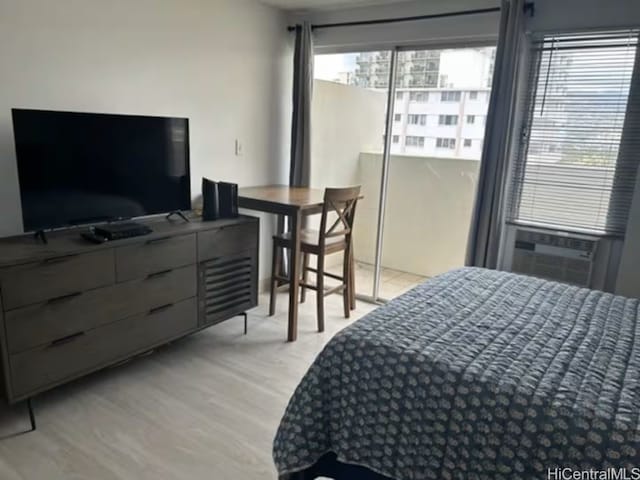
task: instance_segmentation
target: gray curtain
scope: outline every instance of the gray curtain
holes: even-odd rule
[[[466,265],[497,269],[501,237],[504,224],[504,209],[507,196],[507,179],[513,141],[517,136],[515,131],[518,92],[521,78],[522,56],[526,42],[524,14],[524,0],[502,0],[500,28],[491,96],[489,106],[484,144],[477,191],[467,249]]]
[[[290,176],[289,182],[290,186],[306,187],[310,186],[311,154],[311,106],[313,86],[313,69],[314,57],[312,31],[311,26],[307,21],[296,27],[294,58],[293,99],[293,106],[291,140]]]

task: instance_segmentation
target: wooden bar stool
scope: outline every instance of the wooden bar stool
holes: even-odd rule
[[[319,231],[304,229],[301,233],[301,253],[303,257],[301,289],[301,302],[304,302],[307,288],[317,291],[317,313],[318,331],[324,331],[324,297],[333,293],[342,292],[345,318],[349,318],[354,296],[353,289],[353,276],[352,232],[357,202],[360,195],[360,186],[344,188],[326,188]],[[280,285],[285,285],[290,281],[280,270],[282,251],[293,247],[290,232],[273,236],[273,249],[269,315],[275,315],[276,295]],[[325,256],[343,251],[343,267],[342,275],[336,275],[325,271]],[[325,276],[341,281],[339,286],[325,289]],[[309,255],[317,255],[317,268],[310,268],[309,263]],[[315,272],[317,280],[315,285],[308,282],[308,272]],[[332,213],[338,218],[329,226],[329,218]]]

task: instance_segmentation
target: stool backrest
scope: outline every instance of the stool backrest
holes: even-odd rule
[[[353,186],[355,187],[337,188],[326,188],[324,195],[324,202],[319,233],[319,243],[320,247],[324,247],[327,238],[343,236],[348,244],[351,240],[351,237],[355,215],[356,207],[360,194],[361,186]],[[334,213],[338,216],[332,224],[328,221],[329,215]]]

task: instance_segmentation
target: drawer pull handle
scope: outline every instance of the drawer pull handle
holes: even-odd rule
[[[170,308],[174,305],[173,303],[169,303],[158,307],[153,308],[149,310],[148,315],[151,315],[166,310]]]
[[[59,339],[55,340],[50,343],[49,347],[54,347],[66,344],[71,342],[85,335],[85,332],[78,332]]]
[[[147,241],[146,244],[149,245],[166,241],[171,239],[173,237],[163,237],[159,238],[153,239]]]
[[[53,304],[71,299],[79,296],[82,295],[82,292],[76,292],[64,295],[47,300],[47,304]]]
[[[169,269],[153,273],[148,275],[147,278],[147,279],[151,279],[163,276],[172,272],[174,270],[170,269]]]
[[[52,258],[49,258],[42,261],[42,264],[51,264],[60,263],[68,260],[71,258],[78,256],[78,254],[67,254],[69,255],[60,256]]]

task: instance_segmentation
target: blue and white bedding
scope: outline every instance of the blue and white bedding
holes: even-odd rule
[[[570,468],[577,470],[640,467],[640,324],[637,300],[520,275],[466,267],[438,276],[364,317],[335,336],[311,366],[290,401],[274,441],[274,459],[281,479],[308,468],[330,451],[343,463],[365,466],[371,471],[399,480],[436,479],[547,479],[547,469]]]

